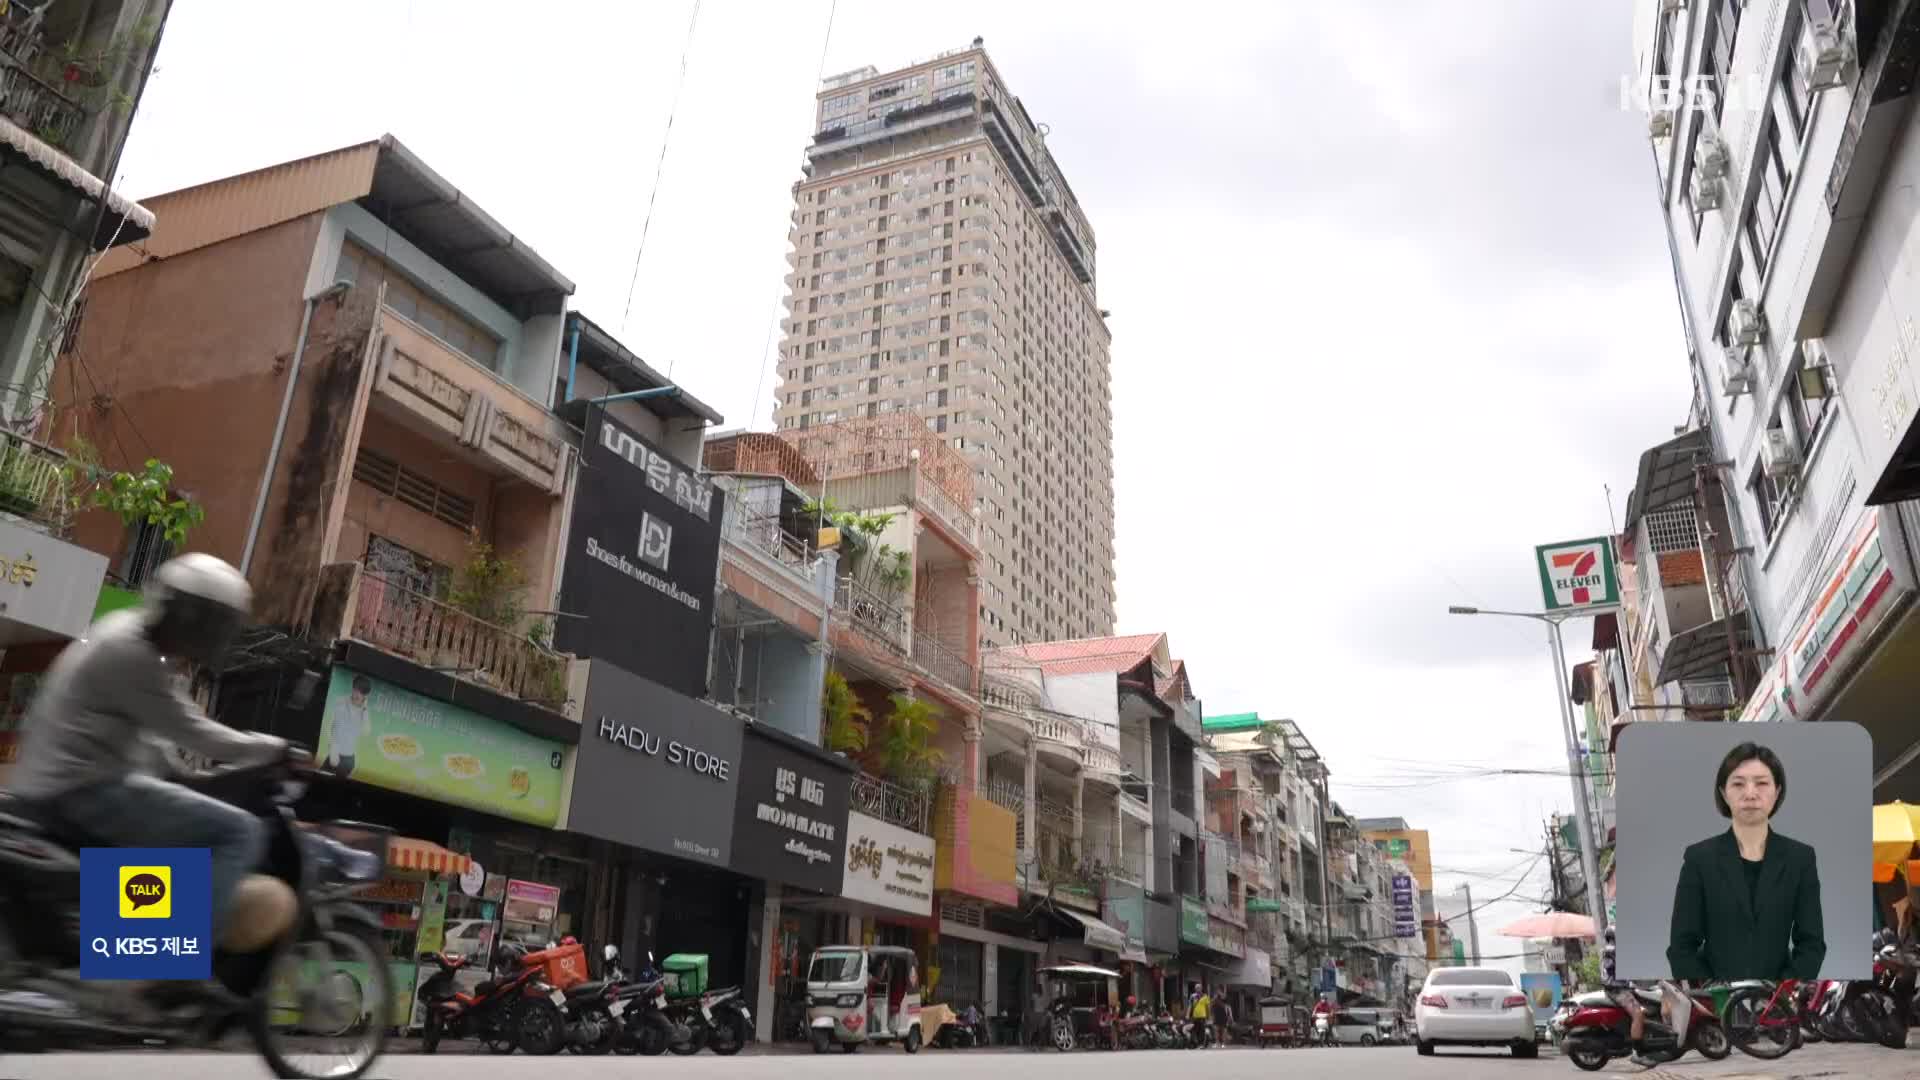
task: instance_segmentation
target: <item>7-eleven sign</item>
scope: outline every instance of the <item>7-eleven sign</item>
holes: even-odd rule
[[[1610,538],[1603,537],[1536,547],[1536,561],[1542,584],[1544,608],[1548,612],[1614,608],[1619,605],[1619,590]]]

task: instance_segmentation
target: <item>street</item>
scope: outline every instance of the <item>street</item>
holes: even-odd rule
[[[1114,1054],[1002,1051],[922,1052],[910,1064],[915,1075],[969,1077],[989,1068],[1003,1080],[1060,1076],[1104,1077],[1115,1080],[1166,1076],[1171,1071],[1192,1071],[1202,1060],[1209,1080],[1268,1080],[1272,1077],[1395,1080],[1406,1077],[1436,1080],[1477,1080],[1482,1077],[1569,1076],[1582,1075],[1547,1049],[1537,1061],[1516,1061],[1509,1055],[1445,1050],[1432,1059],[1418,1059],[1409,1047],[1293,1050],[1140,1051]],[[825,1057],[776,1051],[721,1058],[705,1053],[691,1058],[559,1057],[534,1064],[517,1055],[501,1058],[463,1053],[427,1058],[402,1052],[385,1057],[369,1075],[394,1080],[518,1080],[535,1067],[550,1080],[641,1075],[684,1077],[760,1077],[783,1080],[898,1075],[906,1056],[898,1050]],[[1651,1080],[1702,1076],[1727,1080],[1843,1076],[1859,1080],[1903,1080],[1920,1074],[1920,1048],[1898,1053],[1861,1045],[1805,1047],[1779,1062],[1763,1062],[1737,1054],[1717,1064],[1694,1057],[1651,1071],[1617,1060],[1597,1076],[1639,1076]],[[269,1075],[259,1059],[243,1054],[124,1053],[84,1055],[17,1055],[0,1058],[0,1077],[16,1080],[100,1080],[124,1076],[135,1066],[143,1080],[218,1080]]]

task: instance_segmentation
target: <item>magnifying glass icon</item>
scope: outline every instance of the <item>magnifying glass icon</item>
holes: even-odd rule
[[[100,937],[95,937],[91,943],[91,948],[94,953],[102,956],[111,957],[106,938]]]

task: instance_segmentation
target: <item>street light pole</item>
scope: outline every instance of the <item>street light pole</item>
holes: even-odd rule
[[[1574,790],[1583,872],[1588,882],[1589,908],[1594,921],[1596,940],[1603,940],[1608,924],[1604,904],[1598,899],[1603,891],[1599,878],[1595,828],[1586,781],[1586,774],[1576,737],[1572,706],[1566,682],[1565,660],[1558,620],[1546,615],[1533,613],[1483,610],[1474,606],[1449,606],[1449,613],[1457,615],[1494,615],[1532,619],[1546,624],[1556,690],[1568,760],[1569,774]]]

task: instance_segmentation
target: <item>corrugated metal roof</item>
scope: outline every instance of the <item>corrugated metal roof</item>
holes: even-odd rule
[[[117,217],[125,218],[128,226],[143,235],[151,232],[156,221],[153,212],[108,189],[106,184],[83,168],[70,157],[12,121],[0,116],[0,140],[38,166],[96,202],[104,202],[106,209]]]
[[[129,269],[152,259],[164,259],[273,226],[364,197],[370,192],[381,143],[376,140],[159,195],[143,201],[158,217],[152,236],[136,249],[118,248],[103,257],[93,275],[96,279]]]

